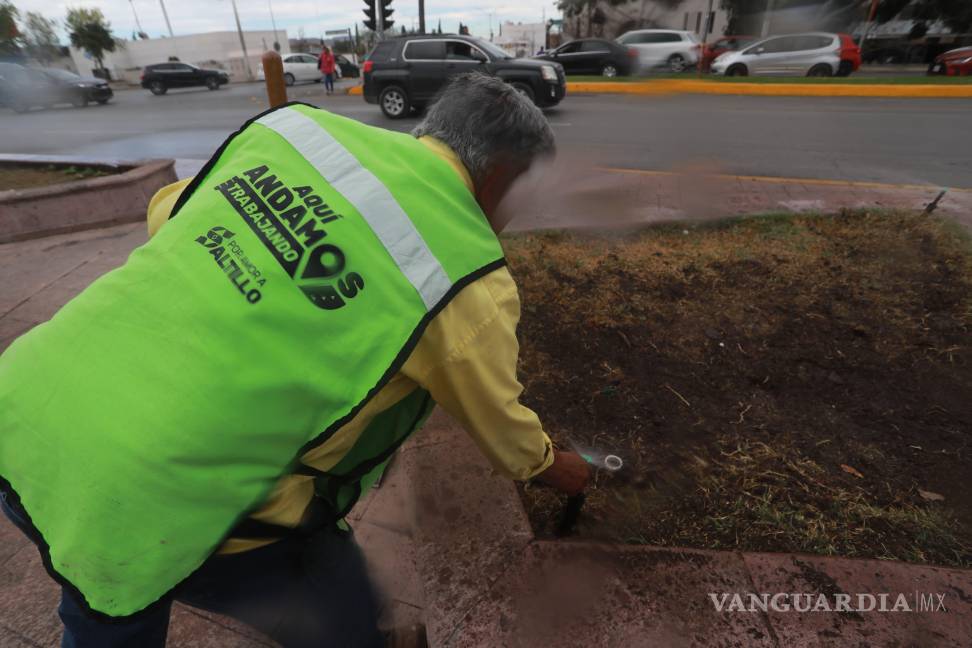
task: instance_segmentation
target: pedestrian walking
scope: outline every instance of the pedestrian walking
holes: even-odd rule
[[[319,68],[324,76],[323,81],[328,95],[333,94],[334,86],[334,77],[336,65],[335,57],[329,47],[324,46],[318,62]]]
[[[380,474],[397,448],[440,406],[460,421],[496,470],[514,480],[537,479],[570,496],[582,492],[591,476],[587,462],[576,453],[554,449],[536,414],[519,402],[517,325],[521,303],[497,236],[513,214],[497,207],[517,178],[554,149],[554,136],[544,114],[528,99],[496,77],[471,72],[455,77],[410,136],[377,128],[304,104],[287,104],[258,115],[230,137],[196,176],[162,188],[149,204],[149,242],[134,251],[124,265],[96,281],[46,322],[19,338],[0,357],[0,507],[36,543],[48,572],[62,587],[60,609],[66,648],[164,648],[172,603],[176,601],[245,621],[287,648],[382,648],[386,641],[377,624],[382,605],[345,517]]]

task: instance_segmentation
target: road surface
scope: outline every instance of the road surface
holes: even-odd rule
[[[563,156],[582,165],[658,170],[693,169],[743,175],[846,180],[972,188],[972,100],[948,99],[793,98],[726,96],[627,97],[608,95],[569,96],[560,107],[547,111]],[[214,91],[187,89],[156,97],[141,89],[119,91],[112,104],[81,109],[57,108],[20,115],[0,111],[0,153],[60,154],[100,158],[131,159],[150,157],[206,159],[237,126],[266,107],[262,84],[240,84]],[[304,85],[291,89],[291,98],[310,102],[367,123],[404,131],[414,126],[418,118],[390,122],[359,97],[325,96],[320,86]]]

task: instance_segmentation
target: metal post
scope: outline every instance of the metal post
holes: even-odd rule
[[[713,0],[709,0],[708,5],[708,9],[705,20],[703,23],[703,32],[698,67],[699,76],[703,75],[703,64],[708,35],[712,26],[710,20],[714,22],[712,14],[713,4]]]
[[[869,12],[868,19],[866,23],[864,31],[861,37],[860,45],[863,49],[864,42],[868,36],[873,24],[879,2],[879,0],[872,0],[871,6]]]
[[[164,17],[170,36],[170,37],[174,37],[174,35],[168,15],[165,7],[164,0],[159,0]]]
[[[377,35],[379,40],[383,40],[384,30],[384,21],[382,0],[375,0],[376,14],[375,20],[376,18]]]
[[[248,81],[253,81],[253,75],[247,51],[243,32],[241,26],[236,4],[236,0],[231,0],[233,10],[238,33],[243,54],[244,62]]]
[[[418,0],[419,16],[419,34],[426,34],[425,11],[425,0]]]
[[[775,8],[775,4],[776,0],[768,0],[766,10],[765,12],[760,35],[762,37],[766,37],[769,32],[770,23],[772,14]]]
[[[267,50],[262,56],[262,61],[268,98],[270,107],[274,108],[287,103],[288,99],[282,64],[282,59],[279,53],[274,50]]]

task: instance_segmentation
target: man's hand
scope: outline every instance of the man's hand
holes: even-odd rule
[[[575,495],[581,493],[586,487],[591,477],[591,466],[577,453],[554,450],[554,463],[536,477],[536,479],[568,495]]]

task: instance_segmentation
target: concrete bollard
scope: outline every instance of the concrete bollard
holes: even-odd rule
[[[271,50],[266,52],[262,56],[262,63],[265,79],[269,104],[271,108],[277,107],[284,104],[288,101],[281,56],[278,52]]]

